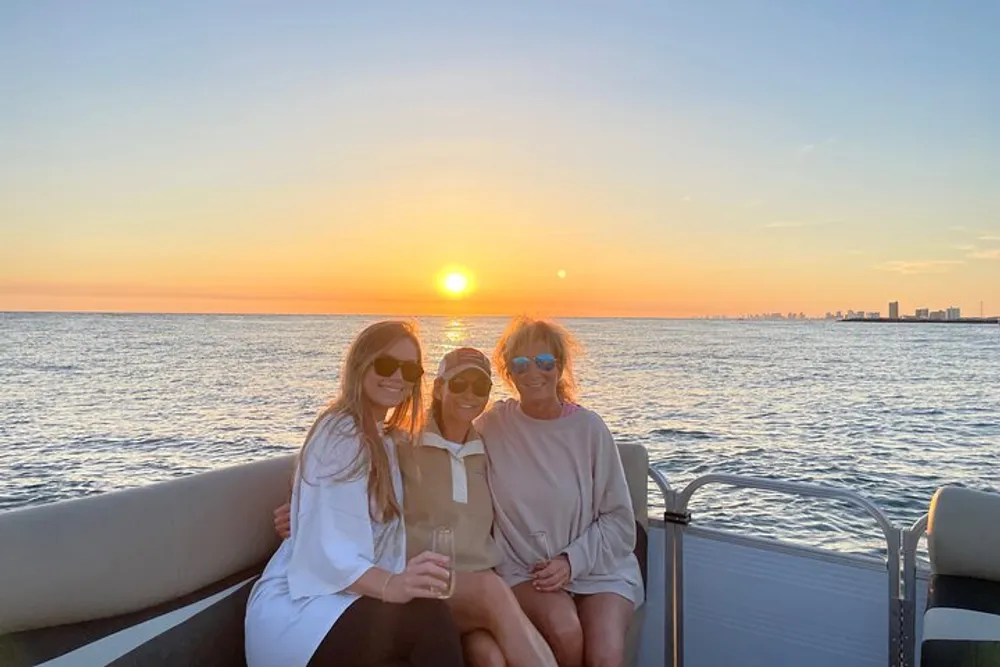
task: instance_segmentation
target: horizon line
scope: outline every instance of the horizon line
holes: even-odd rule
[[[178,311],[128,310],[68,310],[22,309],[12,310],[0,309],[0,315],[26,314],[31,315],[54,315],[185,316],[198,317],[213,316],[256,317],[362,317],[408,319],[431,318],[464,318],[507,319],[526,314],[522,312],[510,313],[473,313],[463,314],[438,312],[417,314],[409,313],[375,312],[368,313],[346,312],[276,312]],[[534,315],[540,319],[643,320],[670,320],[675,321],[714,320],[791,321],[838,321],[822,315],[807,316],[803,318],[786,318],[784,313],[774,311],[739,315],[725,314],[708,314],[684,316],[652,315]],[[781,318],[763,317],[775,313],[780,314]],[[1000,315],[982,315],[986,319],[1000,317]]]

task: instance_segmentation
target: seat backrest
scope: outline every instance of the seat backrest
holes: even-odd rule
[[[618,448],[626,476],[636,519],[643,527],[648,529],[648,452],[644,446],[629,442],[619,442]]]
[[[0,513],[0,634],[109,617],[156,606],[206,587],[267,559],[278,545],[271,511],[286,501],[297,455],[293,454],[215,470],[138,488]],[[618,444],[637,522],[647,528],[647,451],[640,445],[626,442]]]
[[[286,455],[113,493],[60,502],[0,514],[0,634],[113,616],[151,607],[195,591],[267,559],[279,543],[273,527],[272,510],[287,500],[296,455]]]
[[[931,499],[927,530],[927,541],[933,574],[1000,581],[1000,498],[1000,494],[987,493],[959,487],[950,486],[939,489]]]
[[[958,487],[942,487],[932,498],[928,521],[927,536],[933,574],[930,578],[926,609],[923,620],[921,651],[921,667],[945,667],[980,664],[990,656],[1000,654],[1000,495],[980,492]]]

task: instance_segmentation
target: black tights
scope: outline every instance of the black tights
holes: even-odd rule
[[[309,662],[307,667],[464,667],[460,637],[447,605],[441,600],[415,599],[405,604],[394,604],[363,596],[352,603],[329,631]]]

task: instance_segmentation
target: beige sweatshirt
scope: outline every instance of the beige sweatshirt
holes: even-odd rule
[[[567,590],[577,594],[616,593],[638,605],[645,599],[640,571],[633,552],[635,543],[635,519],[623,466],[611,433],[598,414],[583,408],[555,420],[537,420],[524,414],[517,401],[510,399],[496,403],[476,424],[485,442],[490,465],[489,476],[494,505],[494,537],[503,557],[497,570],[510,586],[529,580],[531,566],[543,557],[532,534],[545,533],[552,557],[564,552],[569,558],[572,574]]]
[[[434,526],[452,526],[455,543],[455,571],[475,571],[491,569],[499,563],[500,553],[491,535],[493,511],[487,475],[487,459],[482,442],[474,431],[465,444],[449,442],[442,437],[434,420],[430,418],[423,434],[423,443],[415,448],[412,457],[400,457],[405,489],[404,511],[407,540],[407,560],[431,547],[431,536]]]

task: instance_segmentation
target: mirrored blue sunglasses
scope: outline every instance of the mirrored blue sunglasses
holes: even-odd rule
[[[550,354],[542,354],[533,357],[519,356],[512,359],[510,363],[510,368],[513,373],[519,375],[528,371],[531,363],[533,360],[538,369],[545,371],[552,371],[556,366],[556,360],[554,356]]]

